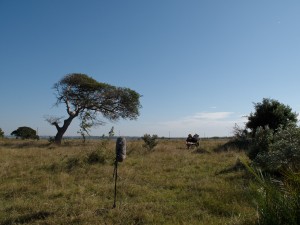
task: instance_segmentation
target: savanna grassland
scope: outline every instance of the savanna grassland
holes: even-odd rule
[[[113,165],[115,154],[115,141],[88,140],[84,145],[80,140],[70,140],[59,146],[51,145],[47,140],[33,141],[28,141],[1,139],[0,144],[0,225],[19,224],[148,224],[206,224],[253,224],[257,221],[256,206],[253,196],[250,179],[243,170],[236,170],[234,166],[238,158],[247,160],[245,153],[238,151],[214,151],[227,141],[223,140],[205,140],[201,142],[199,149],[186,150],[184,140],[160,140],[157,146],[150,152],[143,148],[143,140],[127,141],[127,158],[118,166],[117,199],[116,208],[113,209],[114,193]]]

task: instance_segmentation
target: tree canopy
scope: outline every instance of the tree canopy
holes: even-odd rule
[[[258,127],[262,127],[263,128],[267,126],[272,130],[276,132],[276,131],[280,126],[285,127],[289,124],[292,123],[296,123],[297,121],[297,117],[298,115],[294,112],[292,112],[292,109],[287,105],[285,105],[276,100],[267,98],[264,98],[262,102],[260,103],[254,103],[255,112],[250,114],[248,118],[248,122],[246,124],[246,128],[249,128],[252,132],[253,136],[254,135]]]
[[[33,129],[29,127],[23,126],[25,127],[20,127],[16,130],[15,130],[10,134],[17,137],[15,138],[30,139],[39,139],[38,135],[36,134],[36,130]]]
[[[65,76],[58,82],[54,84],[53,88],[56,92],[57,102],[56,100],[56,105],[65,104],[68,117],[63,123],[61,127],[59,126],[60,118],[51,117],[46,120],[56,127],[57,131],[55,138],[56,143],[60,144],[63,136],[73,119],[78,116],[81,121],[81,128],[91,127],[91,125],[96,125],[103,124],[103,121],[99,120],[99,116],[102,115],[102,117],[111,121],[115,121],[121,118],[133,120],[139,116],[139,110],[141,107],[139,99],[142,96],[135,91],[128,88],[118,87],[104,83],[99,82],[85,74],[73,73]]]

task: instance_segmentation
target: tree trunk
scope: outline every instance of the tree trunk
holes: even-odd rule
[[[55,143],[59,145],[60,145],[64,134],[71,123],[74,117],[71,117],[71,115],[68,119],[64,120],[64,123],[62,127],[59,127],[57,124],[55,125],[57,129],[57,133],[55,137]]]

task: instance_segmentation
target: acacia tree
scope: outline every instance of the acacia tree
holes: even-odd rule
[[[55,143],[60,144],[63,136],[74,118],[78,116],[80,120],[84,118],[84,124],[93,125],[98,125],[104,123],[98,118],[101,116],[111,121],[115,121],[121,118],[133,120],[139,116],[139,110],[141,107],[139,99],[142,96],[135,91],[128,88],[118,87],[99,82],[84,74],[74,73],[73,74],[69,74],[63,77],[59,82],[55,83],[53,87],[56,92],[57,101],[56,106],[60,104],[65,104],[68,118],[64,120],[61,127],[59,124],[62,118],[52,117],[45,118],[48,122],[56,127],[57,131],[55,138]]]
[[[39,137],[36,132],[37,131],[29,127],[23,126],[24,127],[19,127],[18,129],[13,131],[11,134],[12,136],[16,136],[16,138],[20,138],[19,137],[23,139],[37,139],[38,141]]]

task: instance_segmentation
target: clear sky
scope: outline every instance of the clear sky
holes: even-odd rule
[[[189,133],[197,133],[202,137],[231,135],[235,122],[243,126],[247,116],[254,110],[253,103],[261,102],[263,98],[272,98],[290,106],[296,113],[300,112],[300,0],[294,0],[157,0],[31,0],[0,0],[0,101],[1,105],[0,128],[8,135],[20,126],[27,126],[38,130],[38,135],[56,135],[56,129],[44,120],[44,115],[67,116],[65,106],[53,107],[56,100],[52,86],[68,73],[85,73],[98,81],[132,89],[143,95],[141,99],[142,108],[140,117],[135,121],[120,120],[114,123],[107,121],[106,125],[93,130],[91,135],[107,134],[113,125],[117,135],[141,136],[146,133],[167,137],[185,137]],[[77,135],[79,121],[74,121],[65,135]]]

